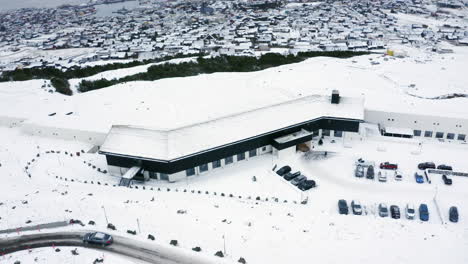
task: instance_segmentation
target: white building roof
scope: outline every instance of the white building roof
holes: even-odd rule
[[[322,117],[328,117],[363,120],[364,116],[363,99],[359,98],[341,97],[340,104],[330,104],[330,96],[313,95],[245,112],[238,113],[203,122],[168,130],[157,130],[152,128],[121,125],[113,125],[101,149],[102,152],[161,160],[172,160],[253,137],[311,120]]]

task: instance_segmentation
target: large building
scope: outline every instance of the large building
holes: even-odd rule
[[[146,127],[139,127],[124,125],[113,125],[100,149],[99,153],[106,156],[110,174],[116,175],[125,175],[132,178],[137,172],[148,178],[175,181],[257,156],[265,153],[280,156],[284,153],[294,152],[299,148],[310,147],[311,141],[314,136],[324,136],[345,137],[359,132],[360,125],[364,120],[364,102],[362,98],[340,97],[336,92],[331,96],[309,96],[245,112],[236,113],[215,119],[169,130],[159,130]]]

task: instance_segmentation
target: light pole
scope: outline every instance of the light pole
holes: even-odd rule
[[[224,233],[222,237],[223,239],[223,248],[224,254],[226,257],[226,246],[225,235]]]
[[[139,224],[139,219],[137,218],[136,220],[137,222],[139,233],[141,233],[140,222]]]
[[[102,204],[102,209],[103,209],[106,221],[107,226],[108,225],[108,223],[109,225],[107,216],[105,208]]]

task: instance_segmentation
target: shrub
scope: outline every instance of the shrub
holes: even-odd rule
[[[178,246],[178,241],[176,240],[171,240],[170,243],[171,244],[169,245]]]
[[[215,254],[215,256],[220,257],[224,257],[224,255],[222,251],[217,251]]]
[[[193,251],[197,252],[201,252],[201,248],[197,246],[197,247],[192,248]]]
[[[58,92],[65,95],[71,96],[73,93],[70,87],[69,83],[67,79],[57,78],[58,77],[54,77],[51,79],[51,83],[54,88],[55,88],[56,92]]]

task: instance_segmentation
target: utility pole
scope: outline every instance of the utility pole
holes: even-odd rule
[[[222,237],[223,239],[223,251],[225,257],[226,255],[226,246],[225,235],[224,233]]]
[[[102,204],[102,208],[104,212],[106,222],[107,226],[109,224],[106,212],[105,208]]]

